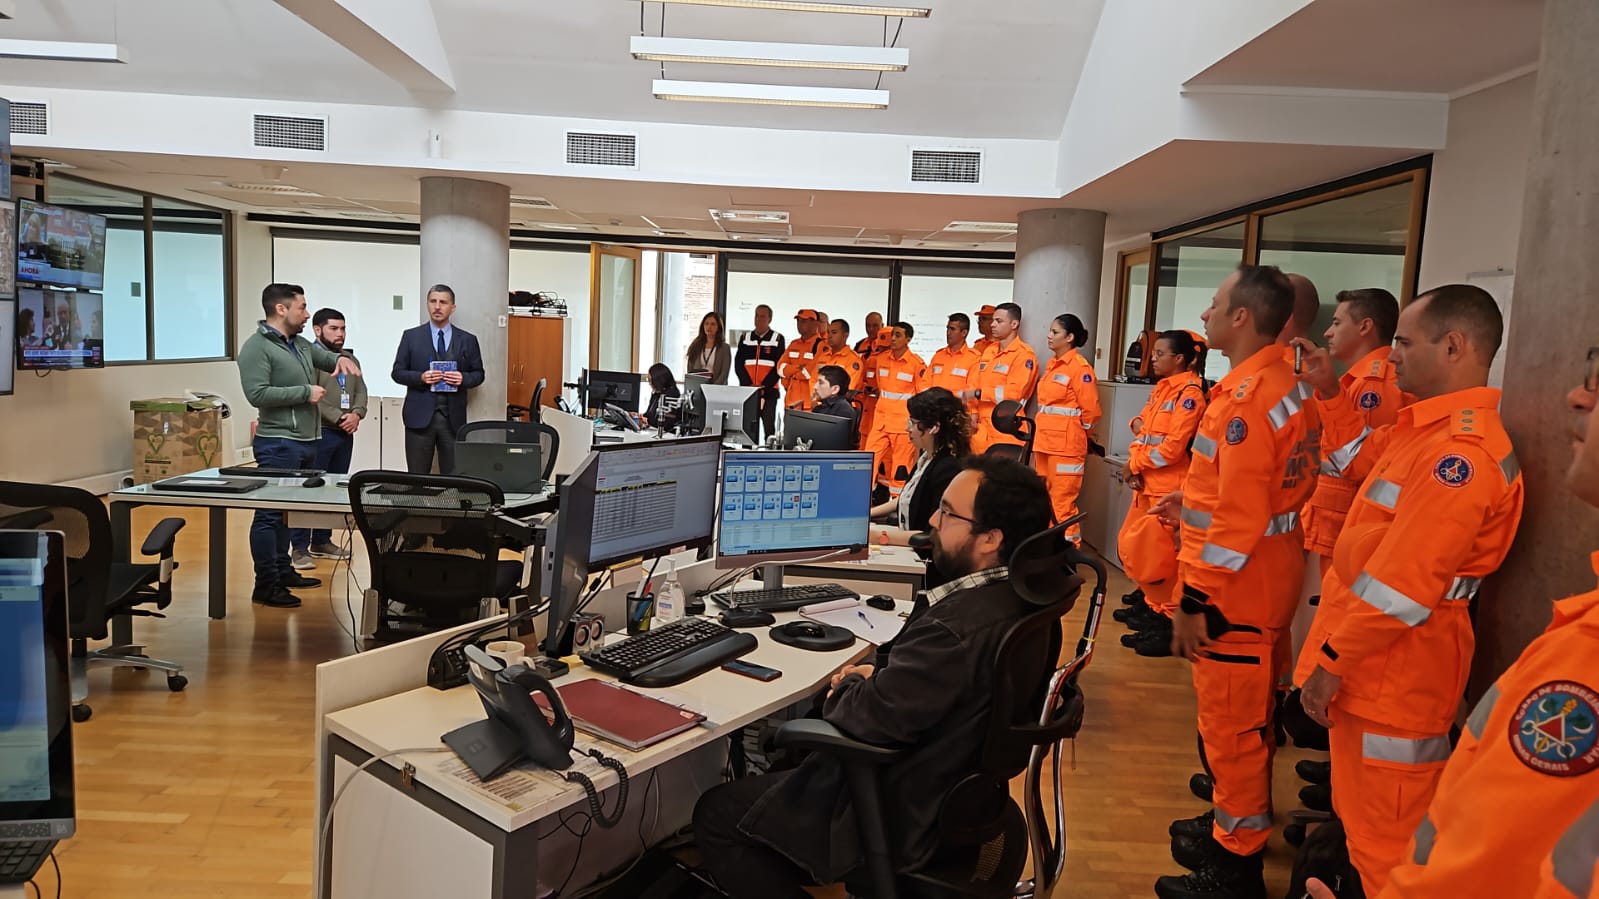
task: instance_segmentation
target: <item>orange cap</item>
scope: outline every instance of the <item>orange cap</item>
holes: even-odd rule
[[[984,304],[975,314],[979,316],[993,316],[997,310],[995,306],[991,304]]]
[[[892,339],[892,327],[884,327],[877,332],[875,344],[881,347],[886,347],[890,346]]]
[[[795,316],[796,320],[806,319],[811,320],[820,320],[817,311],[812,309],[800,309]]]

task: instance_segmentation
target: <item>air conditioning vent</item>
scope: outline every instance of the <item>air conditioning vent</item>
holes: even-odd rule
[[[637,168],[636,146],[636,135],[581,132],[566,132],[566,163],[576,165],[593,165]]]
[[[911,182],[924,182],[979,184],[981,180],[982,151],[925,150],[911,150]]]
[[[14,101],[10,104],[10,128],[12,134],[21,134],[44,135],[48,134],[48,104],[44,102]]]
[[[557,209],[556,205],[547,199],[542,197],[532,196],[522,196],[512,195],[510,198],[510,205],[515,206],[548,209]]]
[[[254,126],[253,143],[254,147],[314,151],[321,152],[326,150],[326,135],[327,119],[318,117],[263,115],[254,115]]]

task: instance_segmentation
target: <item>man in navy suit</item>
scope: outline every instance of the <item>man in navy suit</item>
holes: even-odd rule
[[[448,285],[436,284],[427,292],[428,323],[403,332],[391,375],[394,382],[408,387],[401,414],[406,430],[405,449],[409,473],[430,473],[436,448],[440,473],[453,473],[456,434],[467,421],[466,390],[482,385],[485,375],[477,337],[449,324],[456,305],[454,292]],[[434,362],[453,362],[453,366],[434,366]]]

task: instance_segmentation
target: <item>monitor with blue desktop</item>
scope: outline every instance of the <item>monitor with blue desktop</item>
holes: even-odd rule
[[[760,564],[826,557],[829,561],[867,558],[872,479],[872,454],[864,452],[807,452],[728,452],[724,454],[716,562],[719,568],[736,568]]]

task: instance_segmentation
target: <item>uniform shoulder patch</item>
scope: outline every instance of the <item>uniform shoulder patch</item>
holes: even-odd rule
[[[1440,483],[1449,487],[1456,488],[1463,487],[1471,482],[1474,476],[1474,469],[1470,461],[1460,454],[1450,453],[1440,458],[1433,468],[1433,476]]]
[[[1194,411],[1197,407],[1197,401],[1191,397],[1183,399],[1182,408],[1186,411]]]
[[[1091,373],[1085,372],[1082,376],[1082,382],[1086,384],[1093,382],[1093,377]]]
[[[1030,358],[1024,360],[1024,365],[1028,370],[1032,370],[1034,367],[1034,361]]]
[[[1520,703],[1510,717],[1508,737],[1514,754],[1524,765],[1537,772],[1559,777],[1572,777],[1588,773],[1599,766],[1599,695],[1585,685],[1570,681],[1550,681],[1534,689]]]
[[[1240,417],[1235,417],[1228,422],[1225,434],[1226,442],[1230,445],[1235,445],[1243,442],[1248,434],[1248,427],[1245,421]]]
[[[1359,396],[1358,400],[1358,404],[1361,409],[1370,410],[1378,408],[1381,404],[1381,395],[1376,391],[1366,391]]]

